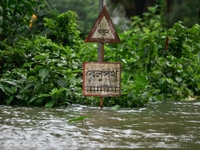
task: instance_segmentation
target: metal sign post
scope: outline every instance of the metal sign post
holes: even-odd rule
[[[104,43],[98,43],[98,62],[100,63],[104,61]],[[104,0],[99,0],[99,15],[101,12],[104,4]],[[103,106],[103,97],[100,97],[100,107],[102,110]]]
[[[98,43],[98,62],[100,63],[104,62],[104,43]],[[102,110],[103,106],[103,97],[100,97],[100,107]]]
[[[104,60],[104,43],[98,43],[98,62],[103,62]],[[99,15],[101,12],[104,4],[104,0],[99,0]]]
[[[82,91],[83,89],[83,95],[88,96],[99,96],[100,98],[100,107],[102,110],[103,106],[103,97],[108,96],[118,96],[122,93],[120,93],[121,68],[121,64],[119,63],[105,63],[104,60],[104,43],[119,43],[120,41],[119,37],[116,31],[113,23],[109,15],[105,6],[103,6],[104,4],[104,0],[99,0],[99,15],[93,27],[89,33],[88,36],[85,40],[85,42],[97,42],[98,44],[98,62],[94,63],[83,63],[83,86]]]
[[[100,13],[102,9],[104,4],[104,0],[99,0],[99,13]]]

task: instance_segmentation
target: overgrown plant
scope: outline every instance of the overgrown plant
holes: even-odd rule
[[[80,73],[81,73],[79,60],[73,55],[73,51],[68,47],[59,46],[50,40],[43,37],[35,37],[35,39],[31,41],[27,40],[24,40],[18,43],[18,47],[24,45],[24,48],[27,52],[26,57],[26,61],[20,69],[16,70],[21,73],[19,77],[11,75],[14,73],[18,73],[14,69],[4,74],[4,80],[1,80],[2,84],[1,85],[2,95],[5,99],[5,101],[0,103],[12,104],[29,105],[33,105],[38,106],[45,105],[45,107],[51,107],[61,105],[66,105],[70,103],[72,99],[80,98],[80,88],[76,88],[77,86],[80,87]],[[13,99],[9,98],[11,95]],[[10,99],[5,98],[7,97]]]
[[[37,13],[37,10],[38,6],[42,1],[33,0],[29,1],[23,0],[1,0],[0,5],[0,50],[6,49],[5,48],[6,44],[11,45],[12,45],[17,42],[20,38],[25,37],[29,32],[29,25],[32,14]]]
[[[200,94],[200,67],[200,44],[198,38],[200,34],[200,25],[196,24],[191,28],[184,27],[181,22],[177,22],[173,27],[167,30],[162,25],[159,15],[155,15],[157,7],[151,7],[149,13],[145,13],[143,19],[134,16],[131,28],[120,35],[121,43],[116,45],[105,45],[105,61],[118,62],[122,62],[122,78],[121,85],[122,93],[121,97],[105,98],[104,104],[107,106],[119,105],[121,107],[141,107],[151,101],[168,100],[182,100],[187,98],[187,97]],[[6,45],[0,55],[1,65],[0,88],[0,95],[1,99],[0,104],[15,105],[27,105],[51,107],[66,105],[73,103],[92,105],[97,105],[98,98],[94,97],[83,97],[81,87],[82,73],[82,62],[97,61],[97,44],[86,44],[80,37],[75,18],[75,14],[70,11],[64,14],[59,15],[57,19],[50,18],[46,19],[47,36],[33,36],[29,39],[23,38],[19,40],[12,46]]]
[[[46,33],[45,31],[46,36],[54,41],[59,44],[61,44],[65,46],[72,46],[70,47],[77,45],[78,41],[80,41],[80,33],[77,28],[78,28],[77,23],[77,15],[76,13],[72,11],[68,11],[68,12],[61,14],[60,14],[55,18],[44,18],[45,22],[44,26],[46,27]]]
[[[149,13],[145,13],[143,19],[137,17],[133,17],[132,29],[126,31],[120,36],[122,42],[117,47],[111,47],[112,52],[117,52],[112,55],[113,60],[117,60],[122,62],[124,76],[122,76],[122,88],[123,94],[127,93],[127,96],[119,98],[121,100],[116,100],[117,103],[124,100],[127,101],[137,100],[133,104],[137,104],[141,106],[149,101],[164,100],[168,99],[175,100],[180,100],[187,99],[188,96],[199,95],[199,81],[197,78],[199,75],[199,62],[200,46],[198,38],[197,38],[200,33],[200,26],[197,24],[189,29],[183,26],[181,22],[177,22],[172,28],[168,29],[163,28],[162,23],[159,16],[155,14],[157,7],[151,7]],[[137,78],[139,73],[146,81],[141,78]],[[139,93],[136,91],[139,87]],[[140,82],[144,84],[140,85]],[[146,84],[146,86],[142,86]]]

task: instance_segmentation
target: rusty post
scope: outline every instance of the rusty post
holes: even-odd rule
[[[104,62],[104,43],[98,43],[98,62],[101,62],[99,63]],[[104,4],[104,0],[99,0],[99,15],[102,9]],[[100,107],[102,110],[103,106],[103,97],[100,97]]]
[[[98,58],[98,62],[104,62],[104,43],[99,43],[99,49]],[[103,106],[103,97],[100,97],[100,107],[102,110]]]
[[[104,60],[104,44],[102,43],[98,43],[98,62],[103,62]],[[99,15],[101,12],[104,4],[104,0],[99,0]]]
[[[99,0],[99,13],[100,13],[102,9],[104,4],[104,0]]]
[[[100,97],[100,107],[102,110],[103,106],[103,97]]]
[[[104,60],[104,44],[102,43],[98,43],[98,62],[103,62]],[[99,0],[99,15],[101,12],[104,4],[104,0]]]
[[[101,62],[99,63],[104,62],[104,43],[99,43],[98,57],[98,62]]]

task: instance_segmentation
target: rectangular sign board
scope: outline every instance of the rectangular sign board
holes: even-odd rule
[[[120,96],[121,94],[121,63],[106,63],[90,62],[86,62],[84,63],[83,64],[83,87],[82,85],[83,95],[86,96],[96,96],[105,97]]]

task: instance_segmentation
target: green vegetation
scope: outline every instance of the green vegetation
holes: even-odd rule
[[[82,122],[82,124],[84,124],[84,120],[88,118],[90,118],[90,116],[86,116],[82,115],[83,116],[76,117],[68,120],[68,123],[78,122]]]
[[[169,26],[173,26],[174,23],[178,21],[176,20],[181,20],[183,25],[187,27],[191,27],[196,23],[200,24],[200,1],[198,0],[191,0],[193,1],[187,0],[176,0],[173,5],[172,7],[172,11],[168,14],[166,18],[166,23],[167,21]]]
[[[8,2],[4,0],[0,6],[0,35],[1,39],[0,44],[0,104],[28,106],[43,106],[48,108],[53,107],[74,104],[74,103],[97,106],[99,99],[95,97],[82,97],[82,62],[97,61],[97,43],[86,44],[81,37],[81,33],[78,29],[77,18],[76,12],[68,11],[64,13],[44,16],[42,22],[40,19],[29,29],[29,25],[32,14],[36,12],[36,8],[40,8],[41,4],[34,1],[28,2],[13,0]],[[132,23],[130,29],[119,33],[121,40],[121,44],[105,45],[105,61],[122,63],[122,93],[121,97],[105,98],[104,103],[106,106],[133,107],[141,107],[151,101],[172,100],[183,100],[194,95],[200,95],[200,45],[199,41],[200,29],[200,24],[195,24],[192,28],[187,28],[180,22],[175,23],[173,27],[169,29],[164,28],[160,15],[156,14],[157,10],[157,7],[150,7],[148,13],[144,13],[142,18],[136,16],[132,18]],[[25,8],[30,8],[27,12]],[[19,16],[19,19],[13,18]]]
[[[57,10],[58,10],[59,13],[64,13],[70,10],[74,11],[77,13],[78,17],[78,29],[83,33],[81,34],[87,35],[90,30],[92,27],[95,21],[98,16],[98,11],[99,1],[97,0],[86,0],[82,1],[78,0],[58,0],[60,1],[54,0],[47,0],[50,4],[51,7]]]
[[[28,27],[30,20],[31,15],[35,12],[38,4],[35,0],[29,1],[21,0],[23,1],[13,0],[1,0],[0,5],[0,41],[1,41],[0,45],[0,49],[5,49],[6,44],[12,45],[13,44],[17,41],[20,39],[18,38],[26,37],[28,33],[29,29]]]

